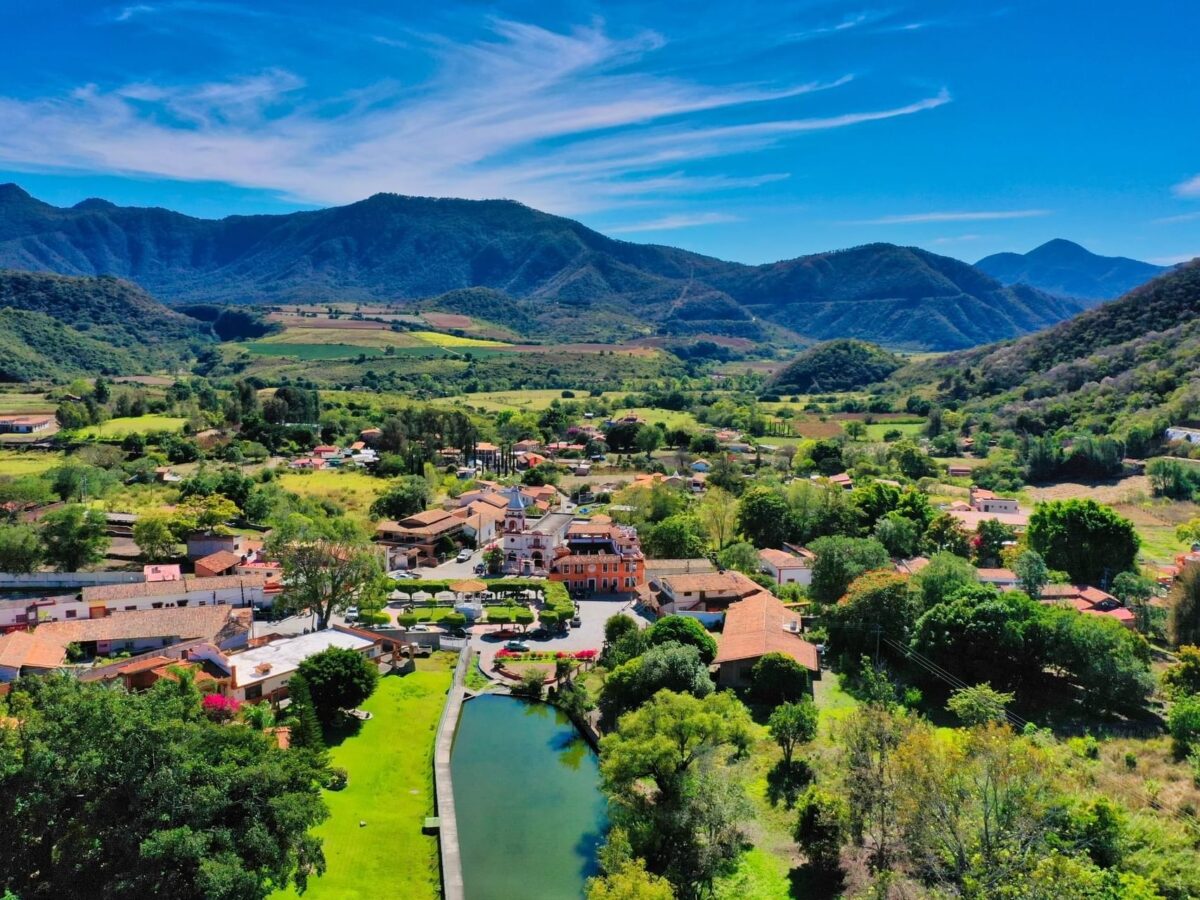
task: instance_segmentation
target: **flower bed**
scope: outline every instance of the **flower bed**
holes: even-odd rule
[[[496,659],[514,662],[554,662],[561,659],[583,662],[591,662],[595,660],[598,654],[597,650],[591,649],[576,651],[512,651],[505,648],[496,652]]]

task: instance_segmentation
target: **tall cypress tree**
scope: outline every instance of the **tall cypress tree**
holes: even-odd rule
[[[290,702],[289,711],[292,719],[291,724],[290,745],[320,751],[325,749],[321,726],[317,716],[308,683],[305,677],[297,672],[289,680],[288,687]]]

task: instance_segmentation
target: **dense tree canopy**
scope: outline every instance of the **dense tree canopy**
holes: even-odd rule
[[[201,715],[199,694],[188,679],[160,681],[151,692],[135,695],[61,676],[20,682],[3,712],[20,723],[0,728],[0,884],[25,900],[120,900],[133,896],[167,896],[189,900],[257,900],[294,880],[302,886],[309,875],[325,870],[320,842],[307,831],[328,815],[317,788],[322,774],[318,758],[301,750],[281,751],[272,738],[242,725],[216,725]]]
[[[1134,567],[1140,542],[1132,523],[1107,507],[1088,499],[1070,499],[1039,504],[1030,518],[1027,534],[1029,546],[1043,557],[1049,568],[1065,571],[1073,582],[1089,584],[1107,584],[1119,573]]]

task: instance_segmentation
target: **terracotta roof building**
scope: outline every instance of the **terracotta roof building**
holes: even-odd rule
[[[52,671],[62,665],[66,659],[65,646],[54,641],[46,640],[38,634],[22,631],[14,631],[0,637],[0,682],[10,682],[25,674],[41,674]]]
[[[724,628],[718,639],[718,652],[714,662],[718,667],[718,684],[727,687],[743,687],[748,685],[755,663],[768,653],[780,653],[791,658],[811,672],[819,672],[819,656],[815,646],[801,638],[801,622],[799,614],[788,609],[778,598],[760,588],[758,592],[730,605],[725,616]]]
[[[196,577],[215,577],[224,575],[231,572],[242,562],[242,558],[239,554],[226,550],[220,550],[196,560],[194,566]]]
[[[65,649],[68,644],[78,644],[84,656],[103,656],[122,651],[141,652],[195,639],[210,641],[224,650],[246,645],[251,628],[252,611],[248,609],[235,609],[227,604],[124,612],[97,618],[47,623],[38,626],[33,633],[36,637]]]

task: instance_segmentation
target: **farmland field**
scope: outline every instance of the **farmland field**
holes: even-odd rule
[[[57,404],[53,401],[47,400],[44,395],[32,393],[0,393],[0,415],[13,414],[46,413],[51,415],[54,411]]]
[[[99,425],[91,425],[79,430],[79,434],[83,437],[110,438],[120,438],[133,433],[145,433],[157,431],[180,431],[187,422],[184,418],[155,415],[147,415],[138,417],[124,417],[114,418]]]
[[[431,331],[414,331],[411,335],[434,346],[455,348],[470,347],[487,347],[494,348],[511,346],[509,343],[478,338],[466,337]]]
[[[15,477],[39,474],[61,463],[63,458],[61,454],[55,453],[29,452],[20,452],[0,450],[0,476],[11,476]]]
[[[543,390],[522,390],[483,392],[461,395],[450,399],[457,404],[473,406],[486,411],[514,410],[539,411],[546,409],[554,399],[562,399],[562,391],[558,389],[545,389]],[[619,392],[606,392],[605,397],[610,399],[624,395]],[[576,391],[576,400],[586,399],[585,395]]]

